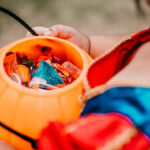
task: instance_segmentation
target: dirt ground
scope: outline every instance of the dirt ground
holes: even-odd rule
[[[55,24],[63,24],[70,25],[75,27],[81,31],[89,35],[96,34],[119,34],[124,33],[133,32],[149,27],[150,23],[150,7],[145,4],[145,0],[141,0],[141,6],[143,10],[144,14],[143,16],[138,13],[134,0],[0,0],[0,6],[3,6],[11,10],[20,16],[32,26],[45,26],[49,27]],[[14,20],[2,13],[0,13],[0,47],[1,47],[10,43],[25,36],[26,30],[19,24]]]

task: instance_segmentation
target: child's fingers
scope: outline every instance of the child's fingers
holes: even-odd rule
[[[60,38],[65,39],[77,45],[81,48],[85,50],[87,53],[89,50],[89,41],[88,36],[85,35],[81,33],[74,28],[70,26],[60,25],[56,25],[52,26],[49,30],[51,31],[51,36],[59,37]]]
[[[73,37],[76,33],[77,31],[73,28],[72,27],[59,24],[57,25],[55,25],[50,28],[43,27],[37,26],[39,27],[34,27],[33,29],[38,35],[43,36],[51,36],[58,37],[64,39],[68,39],[68,40]],[[33,36],[31,33],[27,32],[26,37],[29,37]]]
[[[89,41],[87,36],[81,33],[74,28],[73,27],[59,24],[57,25],[55,25],[49,28],[43,27],[37,26],[39,27],[34,27],[33,30],[35,30],[36,33],[41,36],[49,36],[58,37],[69,41],[77,45],[81,48],[85,50],[87,52],[89,48]],[[28,32],[27,32],[26,36],[28,37],[32,36],[32,34]]]
[[[33,27],[33,29],[38,35],[43,36],[43,35],[47,36],[51,34],[51,30],[50,32],[49,28],[37,26],[38,27]],[[26,37],[29,37],[34,36],[29,32],[27,32],[26,35]]]
[[[55,25],[50,28],[49,27],[49,31],[51,31],[51,36],[55,36],[63,39],[70,39],[73,35],[74,37],[74,35],[76,32],[77,31],[73,28],[72,27],[59,24],[57,25]]]

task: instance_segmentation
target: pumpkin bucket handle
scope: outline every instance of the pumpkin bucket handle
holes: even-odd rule
[[[32,35],[37,36],[39,35],[26,23],[26,22],[15,14],[7,9],[2,7],[0,7],[0,11],[1,11],[6,14],[12,17],[13,18],[25,27]]]

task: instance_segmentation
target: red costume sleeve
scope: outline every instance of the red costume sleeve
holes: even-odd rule
[[[48,127],[44,129],[38,141],[38,149],[41,150],[96,150],[101,150],[110,149],[108,150],[117,149],[130,150],[134,147],[135,150],[144,150],[149,147],[149,143],[148,142],[142,134],[138,131],[136,129],[127,119],[120,115],[116,114],[109,114],[105,115],[90,115],[82,118],[72,123],[68,124],[65,125],[57,122],[51,122],[48,126]]]

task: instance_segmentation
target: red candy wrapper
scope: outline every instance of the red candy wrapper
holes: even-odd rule
[[[66,69],[61,65],[57,63],[52,63],[52,67],[53,67],[58,71],[65,75],[66,77],[70,77],[68,76],[70,75],[68,70]]]
[[[68,70],[61,65],[57,63],[52,63],[52,68],[53,66],[56,70],[59,76],[61,77],[65,84],[71,83],[72,81],[72,77]]]
[[[70,74],[71,74],[74,79],[75,79],[80,75],[81,71],[81,70],[70,62],[68,61],[65,62],[61,65],[66,69],[67,69]]]
[[[62,64],[62,60],[59,58],[55,56],[51,56],[53,57],[53,62],[55,63]]]
[[[4,67],[6,72],[10,77],[11,74],[16,72],[18,63],[17,57],[15,53],[13,54],[11,54],[5,57],[4,62]]]
[[[61,65],[65,68],[71,73],[75,71],[76,72],[79,74],[81,73],[81,70],[76,66],[70,62],[68,61],[66,61]]]
[[[52,55],[48,55],[50,56],[40,56],[37,61],[39,63],[43,60],[50,64],[51,64],[52,60],[53,60]]]

